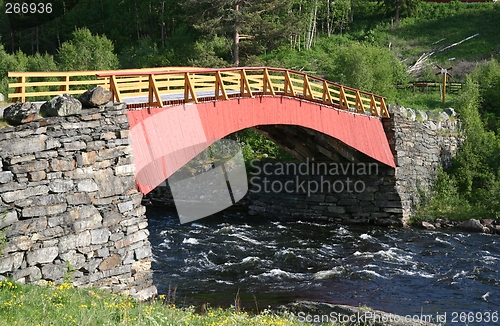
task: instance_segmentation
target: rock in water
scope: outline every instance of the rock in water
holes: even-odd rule
[[[483,226],[479,220],[474,219],[470,219],[459,224],[458,227],[459,227],[467,231],[476,232],[483,232],[487,233],[489,230],[488,228]]]
[[[17,125],[30,122],[36,119],[40,111],[38,107],[34,104],[30,102],[19,102],[21,103],[16,103],[6,108],[3,113],[3,117],[9,124],[13,125]]]
[[[106,104],[110,101],[112,97],[112,93],[101,86],[98,86],[94,88],[87,91],[81,95],[79,99],[81,103],[82,103],[84,107],[98,107]]]
[[[63,94],[55,97],[43,104],[40,109],[40,113],[45,117],[58,116],[68,116],[77,114],[81,112],[82,108],[82,103],[69,94]]]

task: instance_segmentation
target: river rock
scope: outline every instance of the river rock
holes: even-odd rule
[[[431,223],[424,221],[421,223],[422,227],[424,227],[426,229],[433,230],[437,228]]]
[[[488,233],[489,231],[488,227],[483,226],[479,220],[474,219],[470,219],[459,224],[458,227],[464,230],[474,232],[483,232]]]
[[[424,321],[431,319],[432,315],[420,316],[417,321],[409,316],[401,316],[380,311],[365,307],[359,307],[307,301],[299,301],[282,306],[281,309],[294,313],[300,321],[309,322],[315,324],[333,323],[334,324],[344,324],[343,321],[350,325],[363,325],[384,326],[388,325],[395,326],[430,326],[435,324]]]
[[[46,102],[41,106],[40,110],[41,114],[45,117],[58,116],[68,116],[78,114],[82,111],[82,103],[69,94],[63,94],[57,96]]]
[[[82,94],[79,99],[83,106],[91,108],[93,107],[97,107],[105,105],[110,101],[112,97],[112,93],[101,86],[96,87],[91,89]]]
[[[30,102],[20,102],[12,105],[6,108],[3,113],[4,118],[9,124],[13,125],[17,125],[30,122],[36,119],[40,111],[38,107],[34,104]]]

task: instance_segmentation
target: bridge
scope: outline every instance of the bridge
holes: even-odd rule
[[[384,98],[378,95],[351,88],[300,72],[281,68],[257,67],[211,69],[178,67],[172,68],[138,69],[111,71],[28,73],[9,73],[9,77],[19,79],[8,86],[16,90],[7,96],[14,101],[23,101],[65,93],[77,95],[92,86],[100,85],[110,90],[115,101],[128,103],[128,114],[136,172],[136,183],[139,190],[145,195],[214,142],[237,131],[247,128],[255,128],[284,147],[297,157],[302,159],[313,156],[329,159],[346,159],[351,161],[367,157],[391,167],[396,167],[381,120],[389,117]],[[287,143],[286,134],[291,127],[300,129],[303,135],[293,144]],[[301,139],[309,136],[309,142],[317,142],[318,134],[329,136],[327,141],[311,150]]]

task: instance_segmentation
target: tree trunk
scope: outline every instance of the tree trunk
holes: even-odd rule
[[[234,28],[234,38],[233,57],[233,64],[237,67],[239,66],[240,62],[239,53],[239,49],[240,35],[238,29],[239,25],[239,21],[235,21]],[[239,10],[239,5],[237,2],[235,5],[235,11],[238,12]]]

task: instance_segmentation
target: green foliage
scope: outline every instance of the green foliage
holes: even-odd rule
[[[267,138],[261,134],[252,129],[245,129],[238,132],[237,135],[239,141],[242,148],[243,156],[246,162],[256,158],[274,158],[280,160],[291,160],[294,158],[275,143]]]
[[[305,71],[348,86],[375,93],[388,97],[392,102],[396,95],[395,83],[407,83],[409,77],[405,71],[405,67],[392,52],[385,48],[370,44],[352,41],[345,37],[336,37],[318,39],[318,44],[310,49],[301,51],[286,49],[274,52],[263,58],[264,64],[281,66],[297,70]]]
[[[19,284],[10,280],[1,280],[0,285],[0,325],[78,325],[82,326],[99,325],[122,325],[139,326],[170,325],[174,326],[197,325],[240,325],[244,326],[257,325],[295,325],[304,326],[309,324],[301,321],[291,313],[284,312],[277,314],[265,309],[259,314],[253,315],[239,311],[235,306],[227,309],[213,308],[208,305],[204,314],[197,314],[194,307],[178,308],[165,295],[161,295],[148,302],[140,303],[129,296],[114,294],[95,288],[76,289],[69,283],[55,284],[51,282],[44,282],[40,285],[29,285]]]
[[[61,69],[68,71],[89,70],[101,70],[116,69],[118,66],[118,60],[117,55],[113,53],[114,47],[112,42],[105,36],[94,35],[86,28],[74,30],[72,40],[64,42],[59,50],[57,57]]]
[[[448,215],[456,218],[464,215],[468,218],[500,218],[500,138],[494,132],[486,130],[479,112],[480,102],[480,86],[472,77],[468,77],[464,86],[463,91],[457,101],[457,110],[461,118],[465,140],[456,156],[453,160],[451,169],[447,173],[441,173],[433,193],[434,198],[428,201],[421,210],[420,216],[429,215],[436,217]]]
[[[123,68],[138,68],[159,67],[163,67],[171,65],[171,61],[168,57],[172,55],[165,49],[160,49],[154,41],[148,37],[141,40],[138,45],[129,48],[123,51],[119,57],[121,66]]]
[[[478,82],[480,95],[481,109],[481,113],[487,129],[494,131],[498,134],[500,134],[500,64],[497,60],[493,59],[484,63],[476,68],[473,73],[473,78]]]
[[[200,40],[196,41],[194,45],[187,65],[192,66],[214,68],[231,67],[231,53],[230,48],[228,45],[230,41],[228,39],[215,35],[213,38]]]
[[[441,169],[438,172],[438,177],[435,185],[428,191],[420,190],[420,203],[411,221],[413,223],[421,221],[433,221],[440,218],[467,219],[471,217],[471,207],[468,202],[463,200],[459,192],[454,178]]]

